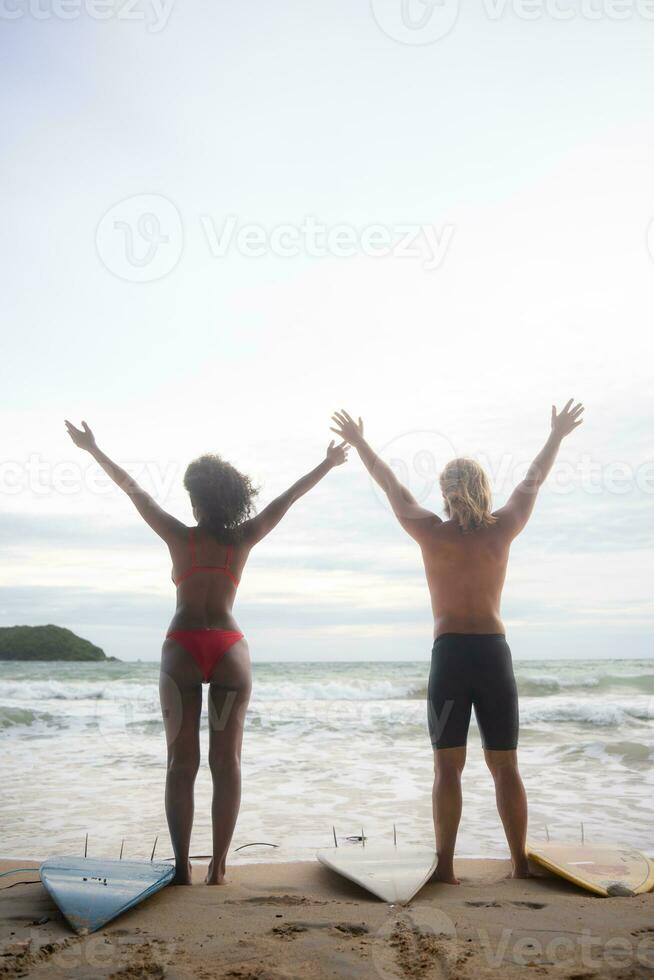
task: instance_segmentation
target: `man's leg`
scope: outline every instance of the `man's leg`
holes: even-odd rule
[[[467,747],[463,746],[434,750],[434,763],[433,812],[438,864],[433,879],[455,884],[459,883],[454,874],[453,861],[456,838],[462,810],[461,775],[464,767]]]
[[[526,793],[519,771],[516,751],[485,750],[485,758],[494,780],[497,806],[509,847],[513,864],[513,877],[529,877],[529,871],[525,850],[528,814]]]
[[[474,707],[484,747],[485,758],[494,780],[497,806],[510,850],[514,877],[527,877],[529,873],[525,849],[527,829],[527,798],[518,767],[517,752],[519,729],[518,695],[510,649],[502,635],[479,637],[474,698]]]

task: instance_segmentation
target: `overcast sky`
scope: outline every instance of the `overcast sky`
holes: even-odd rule
[[[4,83],[0,90],[4,202],[0,234],[3,304],[0,622],[66,625],[120,658],[155,659],[175,602],[166,550],[121,495],[98,486],[86,458],[67,441],[62,418],[88,419],[103,449],[137,473],[165,507],[191,522],[181,480],[186,463],[201,451],[216,450],[255,477],[264,503],[320,460],[329,436],[329,414],[338,406],[363,415],[371,443],[404,472],[423,502],[438,510],[437,469],[453,454],[476,454],[491,470],[500,504],[548,434],[550,404],[575,396],[587,404],[587,422],[566,441],[561,463],[513,553],[503,611],[515,657],[650,656],[654,616],[652,374],[654,163],[652,21],[635,1],[619,21],[607,3],[551,2],[528,20],[517,2],[433,5],[414,0],[249,3],[195,2],[111,6],[104,21],[91,0],[69,1],[67,20],[52,1],[5,0],[0,17]],[[251,556],[234,610],[257,659],[414,659],[429,656],[431,622],[418,548],[395,524],[356,458],[327,478]]]

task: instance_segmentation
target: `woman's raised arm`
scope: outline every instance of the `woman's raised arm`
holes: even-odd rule
[[[161,508],[156,502],[126,471],[107,456],[97,445],[92,431],[84,420],[80,430],[66,419],[65,424],[69,435],[76,446],[88,452],[97,462],[118,487],[128,495],[141,516],[155,532],[167,542],[174,537],[186,532],[185,525]]]
[[[333,439],[327,449],[324,460],[315,468],[297,481],[286,491],[276,498],[254,517],[247,521],[243,527],[243,537],[250,545],[254,545],[274,529],[294,503],[319,483],[331,469],[346,462],[348,449],[345,444],[335,446]]]

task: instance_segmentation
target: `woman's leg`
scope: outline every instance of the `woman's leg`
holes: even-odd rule
[[[173,884],[191,885],[191,870],[189,855],[194,808],[194,784],[200,762],[199,728],[202,700],[201,674],[191,656],[173,640],[166,640],[163,647],[159,691],[167,745],[167,766],[165,796],[166,815],[176,863],[176,874]]]
[[[211,678],[209,701],[209,728],[210,732],[209,761],[213,784],[212,816],[213,856],[206,879],[207,884],[218,885],[224,882],[226,859],[239,812],[241,795],[241,753],[244,723],[251,690],[251,668],[247,642],[243,639],[230,648],[215,669]]]

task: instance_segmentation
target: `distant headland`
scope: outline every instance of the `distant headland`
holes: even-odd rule
[[[0,628],[0,661],[101,661],[105,662],[116,661],[116,657],[107,657],[103,650],[65,628],[52,625],[42,626],[17,626]]]

